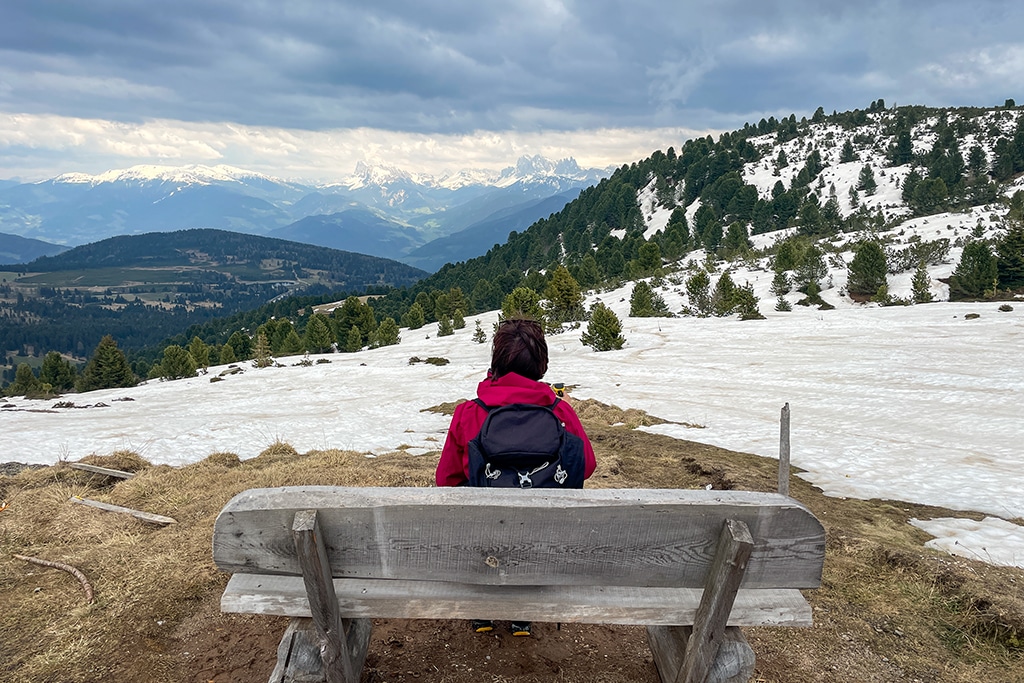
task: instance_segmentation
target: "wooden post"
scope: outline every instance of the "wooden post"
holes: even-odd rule
[[[781,411],[780,430],[780,444],[779,459],[778,482],[778,494],[789,496],[790,458],[790,407],[788,401],[783,407]]]
[[[75,496],[70,496],[69,502],[96,508],[104,511],[128,514],[144,522],[161,525],[176,524],[176,519],[169,517],[145,512],[129,508]]]
[[[731,626],[725,629],[721,645],[708,673],[706,683],[747,683],[754,674],[756,658],[754,653],[739,627]],[[691,626],[658,626],[646,626],[650,646],[659,675],[659,680],[663,682],[674,683],[681,668],[685,653],[693,630]]]
[[[102,475],[126,479],[134,478],[135,474],[130,472],[96,466],[84,463],[69,463],[70,467],[79,470]]]
[[[359,675],[349,655],[346,636],[339,610],[326,548],[318,523],[316,510],[301,510],[294,515],[292,533],[296,551],[301,568],[313,622],[322,641],[321,651],[327,683],[358,683]]]
[[[740,520],[727,519],[723,526],[715,555],[694,620],[692,635],[688,641],[684,660],[676,679],[676,683],[706,683],[724,637],[730,612],[744,575],[753,547],[752,537],[746,524]]]

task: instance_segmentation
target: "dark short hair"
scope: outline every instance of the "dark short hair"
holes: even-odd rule
[[[533,380],[540,380],[546,372],[548,365],[548,350],[542,327],[537,321],[526,319],[511,319],[500,322],[493,338],[491,368],[493,377],[497,378],[511,372]]]

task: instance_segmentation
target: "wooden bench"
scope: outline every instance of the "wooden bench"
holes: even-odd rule
[[[778,494],[725,491],[598,489],[559,491],[536,489],[288,487],[245,491],[232,499],[217,517],[212,550],[217,567],[233,574],[221,599],[222,612],[295,616],[280,645],[272,681],[359,682],[369,640],[371,618],[521,620],[645,625],[662,682],[747,681],[753,672],[754,657],[738,626],[811,626],[811,608],[798,589],[819,587],[825,546],[824,531],[818,520],[799,502]]]

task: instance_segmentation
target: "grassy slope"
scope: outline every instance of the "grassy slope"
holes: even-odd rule
[[[249,487],[300,484],[334,484],[372,486],[431,486],[436,456],[393,455],[370,460],[352,452],[326,451],[301,455],[282,443],[241,464],[232,454],[216,454],[186,468],[151,467],[129,452],[91,458],[96,464],[140,470],[134,480],[115,482],[60,466],[0,477],[0,500],[8,503],[0,519],[0,677],[7,681],[264,681],[272,666],[283,619],[219,615],[217,599],[228,578],[216,570],[210,558],[210,535],[217,512],[232,495]],[[1024,676],[1024,572],[954,558],[923,548],[927,535],[906,523],[909,518],[952,514],[945,510],[896,502],[831,499],[796,477],[791,494],[809,506],[826,525],[828,542],[823,587],[808,594],[816,612],[813,629],[748,629],[758,660],[757,681],[785,683],[821,681],[1020,681]],[[472,637],[459,622],[378,622],[375,630],[364,680],[519,681],[657,681],[641,628],[543,625],[533,640]],[[576,404],[597,450],[600,466],[588,487],[704,487],[773,490],[776,478],[776,461],[610,425],[648,423],[645,415],[582,400]],[[165,528],[148,527],[130,518],[66,503],[69,495],[81,495],[176,517],[178,524]],[[87,606],[78,583],[68,574],[13,559],[15,553],[70,563],[88,575],[96,590],[96,603]]]

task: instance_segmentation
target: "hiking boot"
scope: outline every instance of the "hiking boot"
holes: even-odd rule
[[[486,633],[492,631],[494,628],[494,623],[489,620],[473,620],[472,625],[474,632],[479,633]]]
[[[513,636],[531,636],[531,622],[511,622],[511,632]]]

